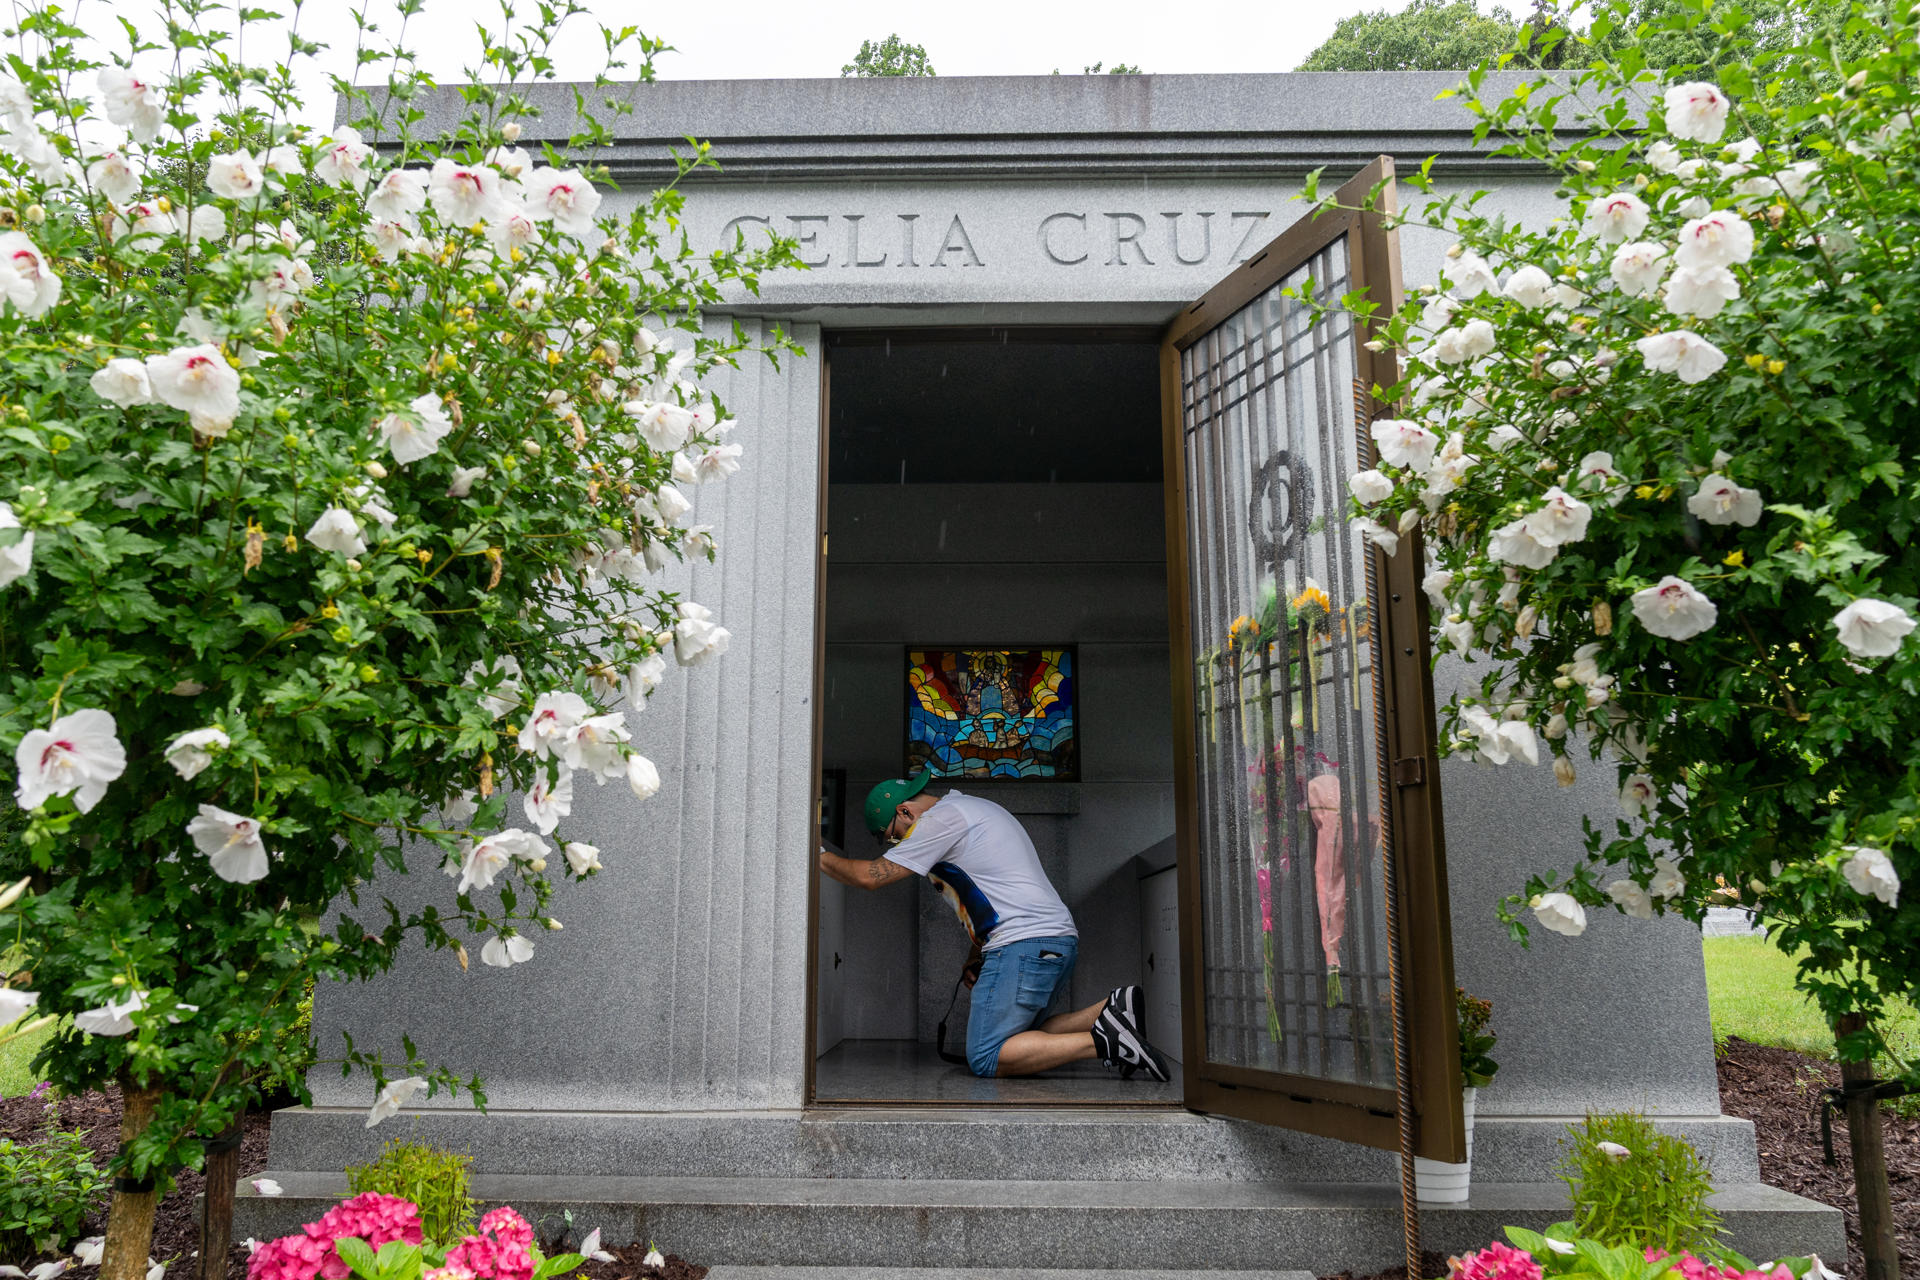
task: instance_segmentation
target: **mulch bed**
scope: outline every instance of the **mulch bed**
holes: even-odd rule
[[[1844,1273],[1851,1278],[1864,1275],[1852,1189],[1851,1156],[1842,1119],[1835,1122],[1835,1167],[1824,1164],[1818,1112],[1820,1090],[1839,1085],[1838,1067],[1790,1050],[1763,1047],[1732,1037],[1717,1062],[1723,1111],[1755,1123],[1763,1180],[1796,1194],[1840,1208],[1845,1213],[1849,1245]],[[1882,1113],[1902,1273],[1920,1277],[1920,1121]],[[156,1212],[153,1258],[169,1262],[174,1280],[187,1280],[198,1242],[192,1203],[204,1184],[202,1174],[183,1172]],[[84,1129],[102,1167],[116,1146],[121,1104],[116,1090],[58,1099],[54,1104],[61,1128]],[[590,1280],[703,1280],[707,1269],[669,1254],[664,1270],[641,1265],[648,1244],[637,1242],[613,1251],[615,1262],[588,1262],[580,1271]],[[0,1138],[29,1141],[41,1132],[48,1103],[31,1097],[0,1099]],[[269,1120],[265,1114],[247,1117],[239,1163],[242,1177],[265,1171]],[[228,1276],[244,1277],[248,1251],[236,1244],[229,1256]],[[1431,1252],[1423,1259],[1426,1276],[1444,1274],[1446,1258]],[[86,1226],[87,1234],[104,1233],[105,1205]],[[1407,1280],[1402,1266],[1363,1279]],[[1358,1280],[1349,1271],[1322,1280]]]
[[[1838,1066],[1789,1050],[1761,1046],[1731,1037],[1717,1063],[1723,1112],[1755,1123],[1762,1176],[1767,1183],[1841,1209],[1845,1216],[1849,1246],[1844,1275],[1865,1276],[1853,1190],[1852,1158],[1843,1116],[1836,1116],[1833,1129],[1836,1166],[1825,1165],[1819,1121],[1820,1090],[1840,1085]],[[1920,1118],[1901,1118],[1882,1109],[1882,1121],[1897,1242],[1903,1276],[1920,1276]]]
[[[189,1280],[196,1272],[198,1229],[193,1203],[204,1187],[204,1175],[184,1170],[156,1210],[151,1257],[167,1263],[170,1280]],[[59,1128],[86,1130],[86,1140],[102,1169],[117,1148],[121,1106],[118,1088],[53,1101]],[[622,1248],[607,1246],[615,1262],[587,1261],[578,1272],[589,1280],[704,1280],[708,1269],[668,1253],[664,1268],[643,1266],[649,1244],[639,1241]],[[29,1142],[43,1133],[49,1101],[24,1096],[0,1100],[0,1137]],[[246,1117],[238,1165],[241,1178],[266,1171],[270,1117],[263,1112]],[[229,1251],[227,1276],[234,1280],[245,1278],[249,1253],[243,1244],[235,1244]],[[105,1234],[106,1208],[105,1200],[83,1230],[86,1235]],[[68,1274],[81,1278],[90,1273],[85,1270]]]

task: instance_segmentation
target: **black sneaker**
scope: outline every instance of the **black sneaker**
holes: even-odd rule
[[[1123,1078],[1129,1079],[1138,1071],[1143,1071],[1156,1082],[1169,1082],[1171,1077],[1165,1062],[1146,1040],[1122,1019],[1111,1006],[1098,1016],[1092,1030],[1095,1046],[1106,1065],[1119,1071]]]
[[[1107,998],[1106,1008],[1111,1010],[1141,1038],[1145,1039],[1147,1022],[1144,989],[1136,984],[1115,988]]]

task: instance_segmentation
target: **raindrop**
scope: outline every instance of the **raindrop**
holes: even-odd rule
[[[903,457],[900,461],[900,470],[899,483],[903,485],[906,483],[906,461]]]
[[[944,550],[947,534],[947,521],[943,520],[940,524],[937,546],[937,549]]]

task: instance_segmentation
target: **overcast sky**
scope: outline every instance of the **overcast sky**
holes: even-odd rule
[[[902,0],[711,0],[658,4],[616,0],[588,0],[595,19],[615,26],[634,25],[676,47],[655,64],[661,78],[836,77],[864,40],[894,33],[925,48],[941,76],[1076,73],[1091,62],[1136,64],[1157,73],[1289,71],[1330,34],[1340,17],[1365,9],[1401,9],[1407,0],[1205,0],[1181,5],[1125,0],[1067,3],[1057,0],[984,0],[940,5]],[[441,83],[463,80],[477,49],[474,21],[497,12],[497,1],[428,0],[427,13],[409,26],[405,42]],[[344,67],[355,45],[354,5],[343,0],[308,0],[299,17],[301,34],[333,46],[329,59]],[[576,18],[556,54],[563,78],[588,78],[600,63],[600,42],[593,22]],[[145,9],[149,0],[81,0],[78,22],[116,51],[125,51],[115,15]],[[309,100],[305,122],[331,126],[331,96],[325,72],[298,61]],[[262,31],[250,39],[249,62],[280,57]],[[373,13],[384,32],[398,29],[390,0],[374,0]],[[240,0],[291,11],[290,0]]]

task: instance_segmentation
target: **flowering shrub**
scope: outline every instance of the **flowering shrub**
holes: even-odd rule
[[[387,968],[410,932],[468,962],[462,932],[484,939],[483,963],[526,963],[549,930],[552,879],[595,874],[602,851],[566,835],[576,783],[658,791],[660,772],[635,746],[628,716],[672,669],[724,653],[730,634],[705,608],[650,584],[666,564],[716,554],[711,529],[689,522],[693,492],[743,465],[726,409],[699,381],[745,348],[703,327],[703,307],[792,258],[788,245],[695,257],[677,232],[674,186],[616,208],[592,151],[612,138],[583,90],[570,142],[536,159],[515,144],[530,108],[518,85],[552,73],[545,51],[573,6],[542,7],[537,22],[491,35],[462,120],[427,138],[412,98],[431,84],[398,49],[363,48],[350,70],[391,57],[395,69],[378,95],[335,77],[351,122],[324,137],[285,122],[296,92],[288,66],[250,66],[220,27],[273,16],[187,0],[171,9],[165,49],[138,40],[112,65],[90,63],[58,9],[23,4],[0,81],[0,445],[0,743],[21,817],[3,832],[0,927],[26,950],[0,1019],[69,1017],[37,1061],[62,1089],[124,1084],[136,1132],[116,1171],[164,1180],[264,1084],[304,1089],[305,1045],[283,1034],[311,977],[361,978]],[[457,1079],[408,1057],[403,1080],[349,1041],[345,1057],[383,1083],[368,1122]],[[409,911],[369,894],[368,882],[411,865],[445,869],[439,902]],[[628,32],[605,32],[611,57],[649,56],[660,46]],[[302,928],[335,902],[345,908],[327,936]],[[682,173],[710,163],[702,146],[681,160]],[[293,59],[320,52],[294,33]]]
[[[1911,643],[1920,567],[1912,536],[1920,498],[1906,459],[1920,387],[1920,266],[1907,231],[1920,208],[1916,17],[1908,6],[1855,3],[1852,28],[1884,44],[1852,60],[1820,41],[1757,63],[1737,20],[1709,25],[1707,0],[1687,0],[1608,58],[1495,96],[1476,70],[1463,93],[1493,154],[1550,168],[1560,176],[1566,216],[1528,228],[1480,212],[1475,194],[1434,198],[1412,217],[1457,237],[1437,281],[1378,322],[1377,344],[1403,352],[1405,381],[1382,391],[1406,416],[1371,425],[1379,463],[1350,482],[1369,537],[1391,556],[1422,538],[1438,649],[1471,663],[1469,679],[1444,713],[1444,748],[1497,765],[1548,763],[1563,786],[1588,757],[1618,769],[1619,815],[1587,825],[1585,861],[1532,879],[1501,913],[1522,940],[1529,923],[1576,936],[1598,906],[1645,918],[1672,911],[1698,921],[1710,905],[1732,899],[1759,910],[1831,1021],[1857,1011],[1876,1023],[1884,1000],[1920,982],[1920,903],[1900,888],[1920,874],[1920,646]],[[1650,72],[1640,42],[1679,35],[1712,51],[1711,64]],[[1595,49],[1629,20],[1620,4],[1599,7],[1583,40]],[[1872,1030],[1842,1041],[1849,1059],[1871,1049]]]
[[[394,1240],[419,1246],[424,1238],[417,1208],[405,1199],[368,1192],[333,1206],[317,1222],[303,1225],[301,1235],[282,1237],[265,1243],[249,1257],[248,1280],[345,1280],[352,1269],[335,1248],[336,1241],[352,1236],[376,1251]]]
[[[1816,1255],[1788,1257],[1760,1265],[1731,1250],[1715,1250],[1703,1257],[1690,1252],[1671,1254],[1655,1248],[1643,1249],[1578,1235],[1570,1222],[1561,1222],[1540,1233],[1515,1227],[1504,1228],[1511,1245],[1495,1241],[1480,1252],[1449,1258],[1448,1280],[1556,1280],[1560,1277],[1598,1277],[1604,1280],[1839,1280]]]
[[[261,1245],[249,1258],[248,1280],[343,1280],[351,1274],[366,1280],[547,1280],[575,1269],[586,1259],[578,1252],[546,1258],[535,1243],[532,1227],[510,1207],[495,1208],[481,1219],[479,1235],[468,1235],[443,1251],[434,1241],[423,1242],[417,1209],[409,1200],[368,1192],[333,1207],[318,1222],[304,1225],[301,1235],[280,1238]],[[598,1248],[598,1230],[589,1237],[590,1252],[605,1260]]]

